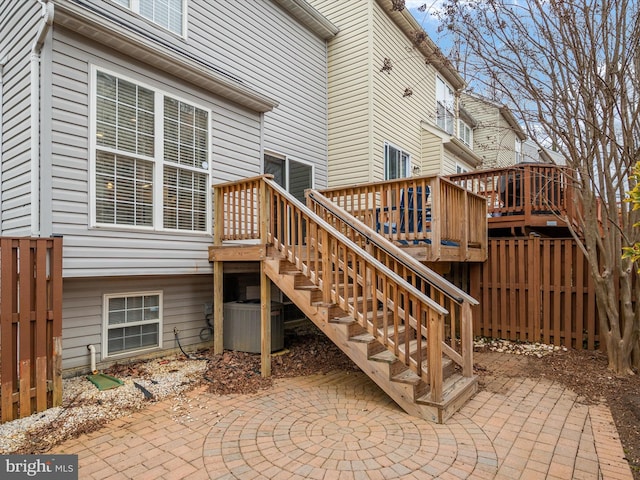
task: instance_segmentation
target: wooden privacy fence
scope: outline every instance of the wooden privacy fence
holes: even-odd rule
[[[0,421],[4,422],[24,417],[62,403],[61,349],[62,345],[62,238],[13,238],[1,237],[0,242]]]
[[[488,261],[470,266],[470,294],[481,302],[474,310],[474,334],[478,336],[561,345],[578,349],[595,349],[598,345],[598,326],[596,310],[594,285],[589,273],[587,261],[573,239],[541,238],[533,237],[490,239],[488,247]]]

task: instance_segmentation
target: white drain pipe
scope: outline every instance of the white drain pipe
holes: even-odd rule
[[[87,347],[90,352],[90,365],[91,373],[95,375],[96,374],[98,373],[96,367],[96,350],[94,345],[87,345]]]
[[[40,136],[41,131],[40,126],[41,117],[40,106],[40,92],[41,72],[40,65],[41,53],[46,37],[53,22],[54,12],[54,6],[52,2],[38,0],[42,8],[41,20],[31,51],[30,61],[31,71],[31,90],[30,94],[31,98],[31,175],[31,236],[39,236],[40,232]]]

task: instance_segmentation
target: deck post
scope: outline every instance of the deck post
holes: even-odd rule
[[[214,329],[213,333],[214,355],[223,354],[223,283],[223,262],[217,261],[213,261],[213,313]],[[213,244],[216,246],[222,246],[223,230],[223,198],[221,189],[214,188],[214,219]]]
[[[473,334],[473,315],[471,306],[469,302],[466,301],[461,304],[461,349],[463,360],[463,377],[473,377],[473,351],[474,347]]]
[[[441,402],[443,395],[443,382],[442,359],[442,341],[443,337],[442,326],[443,325],[442,316],[437,314],[433,311],[429,311],[427,320],[428,362],[428,371],[431,394],[431,400],[435,402]]]
[[[271,376],[271,285],[269,277],[265,274],[265,263],[261,260],[260,265],[261,304],[261,373],[262,377],[267,377]]]
[[[265,271],[265,265],[264,260],[260,262],[261,310],[261,373],[262,377],[271,377],[271,352],[272,348],[271,341],[271,282]],[[269,199],[266,182],[261,181],[259,191],[259,199],[260,201],[258,222],[259,220],[260,236],[261,242],[267,243],[269,220]]]

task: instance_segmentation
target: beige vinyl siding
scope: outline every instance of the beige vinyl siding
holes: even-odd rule
[[[370,48],[370,4],[368,0],[351,0],[347,9],[342,3],[331,0],[311,0],[310,4],[328,18],[340,31],[337,36],[329,41],[328,50],[328,66],[329,78],[328,94],[329,102],[328,113],[329,129],[329,185],[334,186],[358,183],[374,179],[370,170],[371,160],[371,150],[369,142],[371,132],[370,113],[370,97],[371,93],[370,74],[371,65]]]
[[[184,274],[203,273],[212,271],[207,256],[207,248],[211,242],[211,235],[89,227],[89,208],[91,200],[89,189],[89,137],[90,65],[109,70],[211,110],[212,166],[212,183],[256,175],[260,170],[260,114],[251,112],[205,92],[187,85],[118,53],[102,48],[77,35],[59,27],[55,31],[53,44],[52,107],[52,176],[50,231],[64,236],[64,277]]]
[[[421,157],[422,162],[420,174],[425,176],[430,175],[440,175],[442,170],[443,146],[441,138],[428,130],[423,128],[421,132],[421,144],[422,142]]]
[[[87,345],[95,345],[97,352],[97,361],[101,362],[103,358],[102,345],[103,321],[103,294],[157,291],[163,291],[162,349],[178,349],[173,333],[174,328],[178,328],[180,341],[183,347],[200,343],[199,332],[206,325],[204,317],[204,303],[212,303],[211,282],[211,275],[193,275],[177,277],[113,278],[65,279],[63,289],[63,319],[64,324],[63,347],[63,369],[83,369],[88,372],[90,359]],[[146,351],[146,354],[161,353],[160,349]],[[108,360],[112,362],[118,358],[113,357]],[[131,354],[124,357],[130,358]]]
[[[477,122],[477,126],[474,132],[474,152],[484,159],[481,168],[487,169],[504,167],[515,164],[515,143],[517,136],[506,120],[502,115],[498,106],[469,95],[464,95],[462,101],[465,108]]]
[[[505,120],[501,116],[500,128],[498,132],[498,141],[500,148],[498,148],[496,157],[496,167],[499,168],[510,166],[516,163],[516,155],[515,144],[518,139],[517,135]]]
[[[31,119],[30,114],[31,104],[30,51],[36,34],[41,8],[36,2],[14,1],[2,1],[0,7],[0,61],[6,60],[2,73],[1,86],[2,84],[2,142],[0,155],[1,163],[1,180],[0,233],[4,235],[27,236],[31,234],[31,157],[30,146],[31,136],[30,125]]]
[[[471,171],[474,169],[463,162],[457,157],[451,153],[445,150],[443,154],[442,164],[441,171],[440,175],[451,175],[456,174],[456,166],[459,164]]]
[[[373,111],[374,125],[373,148],[374,180],[382,180],[384,176],[384,142],[387,141],[410,153],[413,165],[422,165],[421,153],[422,149],[421,121],[435,122],[435,70],[425,64],[424,58],[419,52],[412,49],[412,43],[399,29],[379,4],[373,1],[373,26],[374,34],[372,71],[373,75]],[[390,58],[393,66],[390,73],[380,71],[385,58]],[[411,96],[403,97],[404,91],[408,86],[413,92]]]
[[[311,33],[286,12],[269,0],[251,1],[251,6],[241,1],[215,2],[203,0],[189,1],[189,44],[197,45],[200,52],[207,52],[208,60],[232,75],[245,81],[257,90],[279,102],[278,108],[264,114],[264,149],[283,153],[293,159],[314,164],[317,185],[324,187],[327,183],[327,166],[326,49],[324,40]]]

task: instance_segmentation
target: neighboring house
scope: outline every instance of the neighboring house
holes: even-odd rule
[[[482,161],[460,137],[457,92],[464,87],[464,81],[429,38],[418,36],[422,29],[407,9],[395,12],[392,0],[352,0],[344,3],[331,0],[310,0],[311,4],[341,30],[329,43],[329,186],[337,186],[417,175],[450,174],[476,168]]]
[[[554,164],[560,166],[566,165],[566,160],[560,153],[544,147],[540,147],[536,142],[531,139],[527,139],[523,144],[523,162],[537,162]]]
[[[3,1],[0,6],[2,38],[0,42],[1,236],[64,236],[63,368],[88,368],[88,344],[96,345],[99,361],[113,361],[178,347],[173,334],[177,331],[183,346],[200,342],[198,334],[205,325],[205,312],[212,300],[212,272],[207,249],[212,241],[212,184],[277,170],[284,185],[294,190],[309,186],[325,187],[327,183],[326,40],[338,30],[303,0],[276,0],[211,2],[207,0],[45,0]]]
[[[502,168],[526,161],[531,161],[526,158],[523,143],[527,138],[525,133],[518,123],[510,109],[506,105],[502,105],[476,94],[464,92],[460,99],[461,106],[460,110],[466,113],[459,118],[460,127],[463,132],[470,132],[469,136],[465,133],[460,137],[465,139],[466,144],[472,146],[474,152],[482,158],[482,164],[480,168],[485,169]]]

